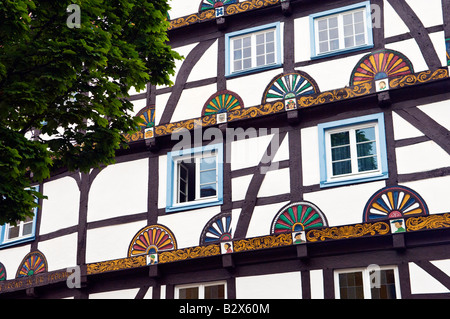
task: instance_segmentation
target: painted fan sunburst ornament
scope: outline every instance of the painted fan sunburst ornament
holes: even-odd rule
[[[274,218],[271,229],[272,234],[306,230],[311,228],[327,226],[327,221],[324,214],[320,210],[319,208],[310,202],[303,201],[301,202],[293,203],[286,206],[281,209]]]
[[[273,79],[267,87],[263,95],[262,104],[279,100],[294,98],[299,96],[312,94],[320,92],[314,80],[305,73],[297,71],[292,73],[284,74],[278,76]]]
[[[203,11],[207,10],[212,9],[226,5],[233,4],[238,2],[238,0],[202,0],[199,11]]]
[[[399,52],[392,50],[382,50],[368,54],[361,58],[354,69],[353,69],[350,81],[350,85],[355,85],[367,82],[384,78],[400,76],[406,75],[414,73],[412,64],[408,58]]]
[[[202,233],[201,237],[200,244],[207,244],[215,242],[228,241],[232,239],[231,218],[231,214],[227,213],[222,213],[212,218],[205,227]]]
[[[428,209],[424,200],[413,190],[403,186],[393,186],[384,188],[375,193],[369,200],[366,205],[364,211],[364,222],[370,222],[377,219],[386,218],[396,218],[423,215],[428,215]]]
[[[154,127],[155,121],[155,107],[153,106],[149,106],[151,107],[146,107],[139,111],[136,116],[142,120],[142,121],[139,125],[141,129],[150,128],[150,127]]]
[[[37,252],[32,252],[25,256],[20,267],[19,268],[16,274],[16,278],[31,276],[42,273],[47,271],[47,262],[45,256],[41,252],[35,251]]]
[[[202,111],[202,116],[209,115],[217,114],[218,113],[222,113],[243,108],[243,104],[242,100],[238,95],[233,92],[229,91],[220,91],[211,96],[205,104]]]
[[[166,227],[159,225],[153,225],[141,229],[133,239],[129,247],[128,253],[128,257],[131,257],[141,255],[151,254],[172,249],[176,249],[176,243],[173,234]]]

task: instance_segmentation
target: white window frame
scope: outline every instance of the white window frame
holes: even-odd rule
[[[35,219],[33,216],[30,221],[19,221],[16,226],[13,225],[9,223],[5,224],[6,229],[5,230],[5,236],[4,243],[12,242],[24,239],[31,237],[33,237],[34,233],[33,229],[34,227]],[[18,236],[13,238],[9,238],[10,229],[15,227],[19,227],[19,234]],[[32,226],[31,233],[26,235],[23,234],[25,224],[31,224]]]
[[[349,178],[353,178],[356,176],[363,176],[368,177],[381,174],[381,157],[379,137],[379,131],[377,122],[364,123],[364,124],[348,126],[336,129],[327,130],[325,133],[326,151],[326,155],[328,179],[329,181],[338,180],[345,180]],[[372,126],[375,130],[376,156],[377,160],[377,169],[368,171],[359,172],[358,169],[357,144],[356,137],[356,130],[368,128],[372,128]],[[351,173],[338,175],[333,175],[333,171],[332,164],[333,164],[331,150],[331,135],[337,133],[341,133],[344,132],[349,132],[350,146]]]
[[[387,150],[385,132],[384,113],[377,113],[358,117],[318,124],[319,161],[320,171],[320,188],[335,186],[345,185],[363,182],[385,179],[389,177],[388,171]],[[352,174],[340,175],[333,176],[332,169],[331,144],[330,134],[345,131],[351,128],[357,129],[367,127],[366,125],[377,125],[375,130],[377,153],[377,162],[378,166],[377,170],[359,172],[352,170]],[[353,165],[357,167],[357,161],[356,142],[353,151],[355,158],[356,164]]]
[[[280,23],[276,22],[258,27],[248,29],[240,31],[233,32],[225,35],[225,38],[226,76],[231,76],[249,73],[260,70],[270,69],[282,66],[281,34],[280,31]],[[271,30],[274,30],[274,51],[275,57],[273,63],[257,66],[256,43],[256,36],[260,34],[266,33]],[[247,37],[251,35],[251,52],[252,64],[250,68],[238,70],[234,69],[234,40],[241,38]]]
[[[334,276],[335,298],[340,300],[339,274],[347,273],[362,272],[363,288],[364,299],[372,299],[371,288],[371,282],[370,271],[375,269],[373,268],[368,267],[364,268],[353,268],[334,270]],[[379,270],[393,270],[394,274],[394,278],[396,295],[396,299],[401,299],[401,295],[399,275],[398,268],[397,266],[379,266]]]
[[[205,201],[209,201],[212,199],[217,199],[219,193],[217,192],[219,184],[218,182],[219,176],[218,172],[219,168],[218,160],[218,156],[217,152],[214,152],[214,155],[208,154],[197,154],[180,157],[175,160],[175,168],[174,166],[176,172],[173,176],[177,176],[175,182],[174,180],[174,185],[177,185],[177,190],[174,194],[174,202],[176,205],[191,204],[194,202],[198,203]],[[181,178],[180,169],[184,167],[183,161],[187,159],[194,161],[195,165],[195,199],[192,201],[180,202],[180,195],[179,197],[181,191],[179,182]],[[216,195],[205,197],[200,196],[201,189],[200,176],[201,171],[200,168],[200,160],[207,157],[212,157],[215,156],[215,177]],[[186,181],[186,199],[188,196],[188,190],[189,176],[187,176]],[[206,184],[212,184],[211,182]],[[185,168],[187,171],[189,169]]]
[[[171,212],[204,207],[223,204],[223,144],[211,144],[206,146],[189,149],[182,149],[177,151],[169,152],[167,155],[167,187],[166,208],[166,212]],[[196,180],[195,187],[196,189],[195,200],[180,202],[179,194],[180,188],[179,182],[180,174],[180,162],[187,159],[193,159],[196,164]],[[216,178],[215,182],[216,186],[216,195],[200,198],[200,159],[206,157],[210,157],[213,153],[216,158],[216,165],[215,169],[216,173]]]
[[[199,299],[205,299],[205,288],[209,286],[225,285],[224,286],[224,299],[227,299],[227,285],[226,281],[217,281],[215,282],[200,283],[192,284],[179,285],[175,286],[175,290],[174,297],[176,299],[180,299],[180,291],[181,289],[192,288],[198,288],[199,293],[198,298]]]
[[[318,58],[344,53],[373,47],[372,20],[371,16],[370,1],[360,3],[310,15],[311,41],[311,59]],[[343,16],[351,12],[357,12],[359,11],[363,12],[364,22],[364,29],[365,43],[346,48],[345,46],[344,31]],[[338,19],[338,29],[339,49],[329,50],[325,52],[320,52],[319,41],[319,32],[318,23],[322,20],[331,18],[336,16]]]

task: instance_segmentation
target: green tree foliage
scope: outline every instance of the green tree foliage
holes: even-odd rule
[[[123,134],[135,132],[139,121],[131,116],[132,105],[126,98],[131,87],[141,90],[145,88],[147,83],[170,85],[170,75],[174,74],[175,60],[182,58],[168,45],[166,16],[169,8],[166,0],[61,0],[57,1],[35,0],[0,0],[0,224],[25,219],[35,205],[35,196],[43,198],[29,186],[49,177],[51,170],[59,167],[86,172],[91,168],[113,163],[116,149],[127,146]],[[66,11],[71,3],[79,6],[80,28],[69,27],[74,11]]]

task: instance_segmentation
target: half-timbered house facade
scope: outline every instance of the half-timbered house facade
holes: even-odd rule
[[[34,217],[15,226],[0,225],[0,298],[124,298],[141,299],[225,298],[229,299],[256,298],[332,299],[347,298],[435,298],[450,297],[450,110],[449,76],[450,0],[239,0],[171,0],[169,37],[172,48],[185,57],[177,65],[172,87],[147,86],[145,91],[129,93],[136,115],[144,119],[140,132],[126,137],[130,148],[118,151],[115,164],[85,173],[60,171],[36,187],[49,198],[40,202]]]

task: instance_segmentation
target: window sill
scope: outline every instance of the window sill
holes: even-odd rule
[[[230,73],[225,75],[226,78],[230,78],[239,76],[246,75],[259,72],[264,71],[270,70],[282,67],[284,65],[281,63],[275,63],[277,64],[273,64],[261,67],[256,67],[241,71]]]
[[[178,204],[171,206],[166,207],[166,213],[176,212],[179,211],[183,211],[201,208],[219,205],[223,204],[223,199],[218,199],[216,198],[211,200],[198,202],[192,202],[180,204]]]
[[[380,180],[389,178],[388,177],[388,173],[384,173],[380,173],[375,175],[365,176],[358,176],[350,177],[343,179],[330,180],[322,181],[320,183],[320,188],[324,188],[338,186],[367,182]]]
[[[372,44],[363,45],[347,49],[341,49],[334,51],[326,53],[321,54],[317,54],[313,53],[311,57],[311,60],[315,60],[328,57],[340,55],[347,53],[350,53],[359,51],[367,49],[370,49],[374,47],[375,46],[371,43]]]
[[[34,235],[32,236],[30,236],[6,241],[0,244],[0,249],[3,248],[17,245],[28,242],[34,241],[35,237]]]

